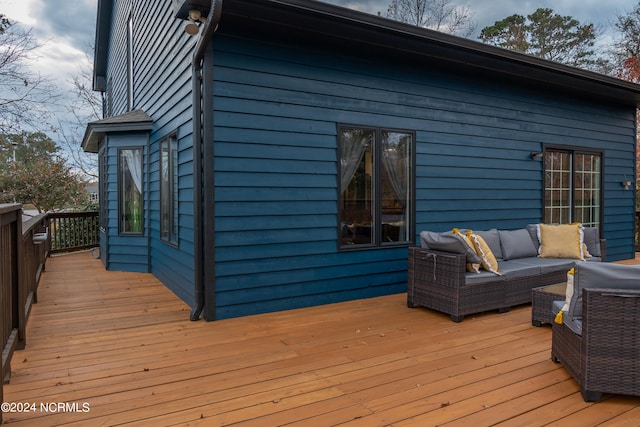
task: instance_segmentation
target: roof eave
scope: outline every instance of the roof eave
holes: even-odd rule
[[[130,132],[148,132],[152,130],[153,124],[153,119],[141,110],[134,110],[134,111],[105,119],[95,121],[88,123],[81,145],[82,149],[86,152],[93,153],[98,153],[100,143],[108,133]]]
[[[504,76],[534,83],[556,86],[621,104],[640,106],[640,85],[601,74],[486,44],[481,42],[409,25],[382,17],[313,0],[227,0],[222,14],[233,15],[241,19],[252,19],[263,22],[271,22],[295,31],[304,31],[317,34],[317,37],[335,37],[348,40],[351,45],[358,42],[424,58],[433,58],[473,70],[480,70],[498,73]]]
[[[96,28],[93,73],[93,90],[104,92],[106,89],[106,73],[111,25],[112,16],[113,0],[98,0]]]

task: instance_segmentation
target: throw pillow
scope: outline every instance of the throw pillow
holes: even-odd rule
[[[503,259],[500,241],[499,233],[497,229],[494,228],[489,230],[477,230],[472,232],[478,235],[483,238],[496,258],[497,259]]]
[[[575,269],[571,268],[567,273],[567,277],[566,294],[565,303],[562,308],[560,312],[558,312],[554,321],[558,324],[563,324],[563,312],[568,311],[570,302],[573,296],[574,290],[574,275]]]
[[[489,247],[481,236],[468,232],[469,237],[472,242],[477,254],[480,258],[482,267],[486,270],[498,275],[502,275],[501,274],[498,269],[498,264],[496,259],[494,255],[491,251]]]
[[[462,234],[458,228],[455,228],[451,231],[461,237],[470,250],[475,251],[473,244],[468,236],[470,230],[467,231],[467,235]],[[479,273],[480,267],[481,266],[480,262],[466,262],[466,272]]]
[[[540,224],[540,252],[539,256],[542,258],[559,258],[576,259],[584,261],[584,256],[582,250],[583,236],[581,224],[577,223],[568,224],[554,225]]]
[[[506,260],[530,257],[535,257],[538,255],[536,246],[535,247],[527,229],[510,230],[499,230],[500,242],[501,242],[503,259]]]

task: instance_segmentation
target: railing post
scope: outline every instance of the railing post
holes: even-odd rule
[[[0,368],[0,402],[2,402],[2,385],[10,379],[10,364],[13,353],[18,347],[18,342],[20,338],[20,330],[24,328],[25,318],[21,316],[21,296],[24,277],[23,278],[22,249],[22,205],[15,204],[11,205],[0,205],[0,349],[2,353]],[[0,412],[0,423],[2,415]]]

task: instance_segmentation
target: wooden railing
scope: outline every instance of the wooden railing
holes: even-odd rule
[[[65,212],[63,213],[49,213],[48,216],[50,226],[51,244],[51,253],[67,252],[92,248],[99,246],[98,237],[98,212]]]
[[[37,302],[37,289],[41,274],[45,269],[46,259],[53,252],[69,252],[98,246],[98,212],[55,213],[41,214],[23,222],[22,205],[18,204],[0,205],[0,348],[2,352],[2,362],[0,372],[0,403],[3,402],[2,384],[9,381],[11,371],[10,364],[14,351],[25,347],[27,339],[26,334],[26,326],[32,305]],[[2,422],[2,414],[0,410],[0,425]]]
[[[23,265],[21,261],[22,245],[22,205],[0,205],[0,347],[2,351],[2,362],[0,372],[0,379],[3,383],[9,380],[11,370],[10,365],[12,355],[15,350],[20,347],[20,330],[24,332],[25,322],[25,317],[21,299],[26,290],[21,275]],[[0,386],[0,402],[3,402],[2,386]],[[2,414],[0,410],[0,424],[2,421]]]

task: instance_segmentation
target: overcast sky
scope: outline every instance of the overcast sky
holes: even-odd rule
[[[95,28],[97,0],[0,0],[0,13],[7,15],[11,21],[32,29],[37,38],[46,44],[38,53],[34,67],[42,74],[52,76],[59,84],[60,88],[70,87],[69,82],[79,71],[79,67],[88,68],[87,53],[92,57],[90,51],[95,35]],[[452,0],[452,4],[465,5],[473,12],[478,33],[483,27],[516,13],[526,16],[540,7],[547,7],[562,15],[569,15],[577,19],[583,24],[592,23],[604,30],[610,29],[617,15],[629,13],[639,1],[637,0],[468,0]],[[326,0],[329,2],[373,14],[385,15],[390,0]]]

